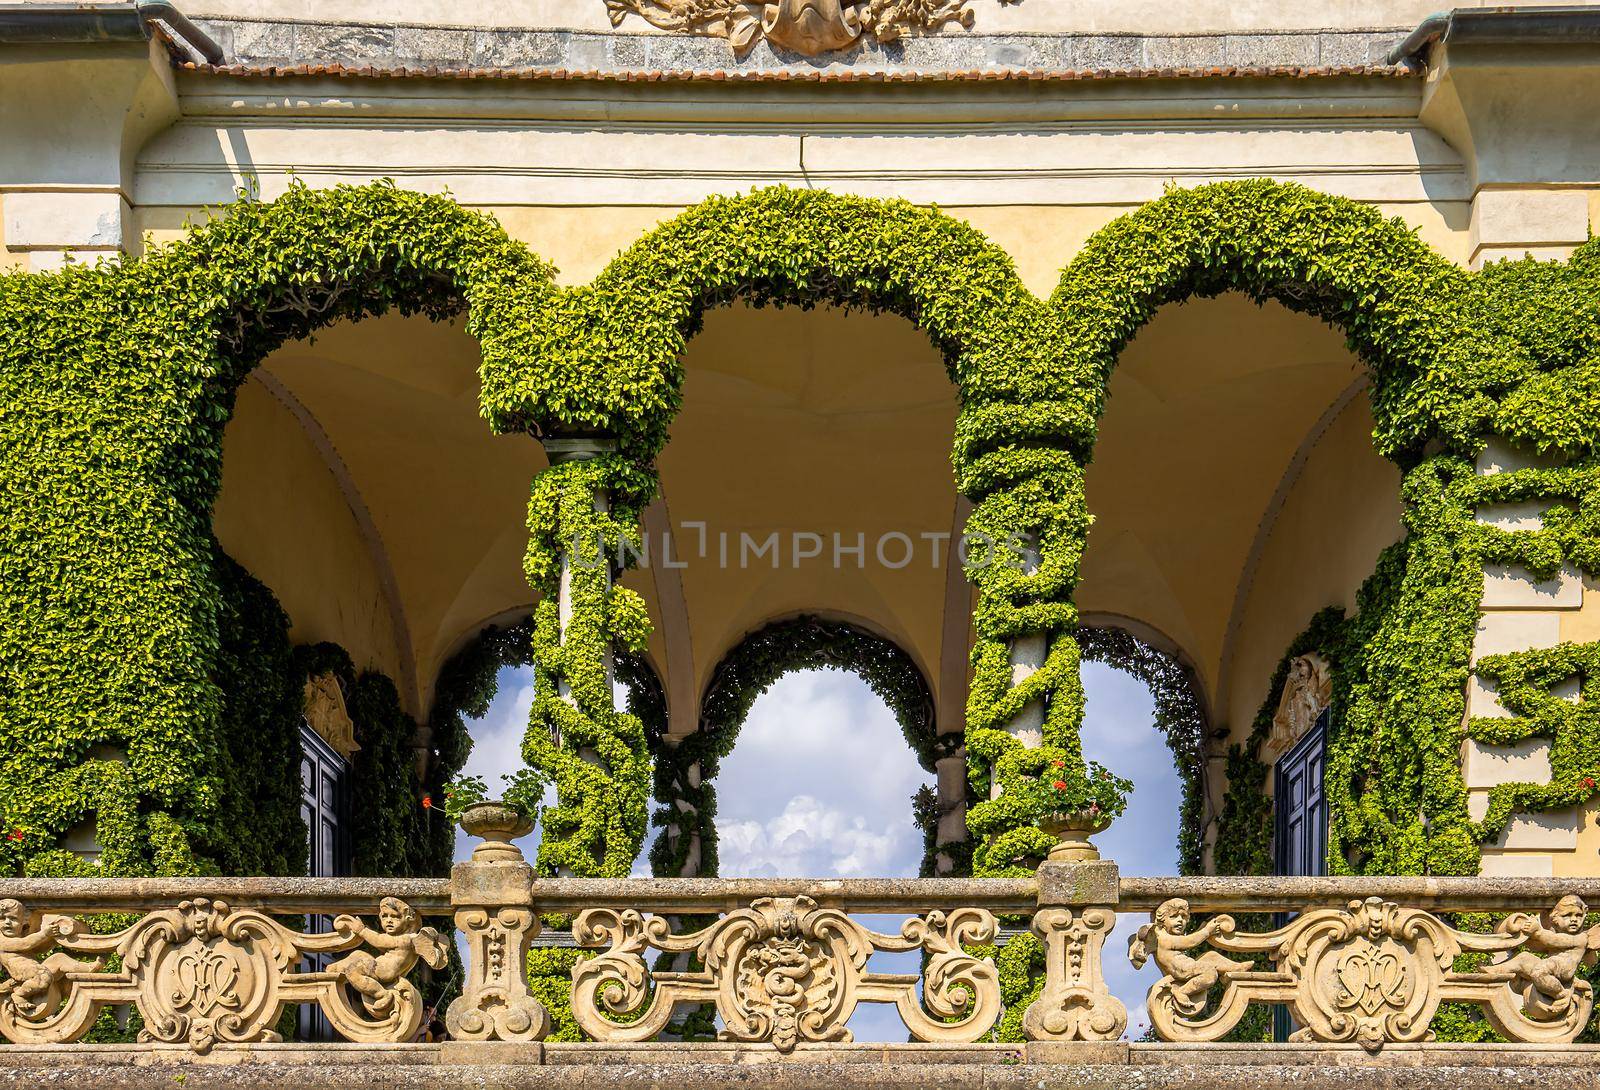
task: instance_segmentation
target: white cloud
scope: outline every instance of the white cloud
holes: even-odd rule
[[[921,838],[911,819],[911,795],[932,777],[921,768],[888,709],[856,676],[834,670],[788,674],[757,700],[731,754],[723,760],[717,781],[720,869],[723,876],[915,876],[921,861]]]
[[[852,815],[823,804],[810,795],[801,795],[790,798],[782,811],[765,822],[750,820],[719,823],[720,872],[724,877],[779,877],[802,876],[853,877],[885,876],[912,846],[920,852],[920,839],[904,813],[886,825],[870,824],[863,815]]]

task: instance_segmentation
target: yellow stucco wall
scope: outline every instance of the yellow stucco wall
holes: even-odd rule
[[[1402,537],[1399,471],[1372,449],[1373,421],[1366,395],[1358,394],[1317,441],[1273,522],[1246,598],[1241,623],[1233,647],[1225,719],[1236,742],[1248,735],[1272,674],[1288,645],[1318,610],[1338,605],[1353,614],[1357,589],[1373,571],[1381,550]]]
[[[5,218],[4,205],[5,197],[4,193],[0,193],[0,273],[12,271],[26,271],[28,266],[26,254],[10,250],[5,244]]]
[[[349,651],[358,668],[376,668],[396,677],[400,664],[387,604],[366,543],[330,469],[290,411],[259,382],[249,380],[240,388],[235,413],[224,434],[223,485],[214,509],[214,529],[223,548],[272,590],[292,620],[291,637],[296,643],[337,642]]]
[[[655,227],[682,212],[682,206],[659,205],[487,205],[476,209],[494,216],[510,234],[557,268],[559,283],[573,285],[589,282],[619,253]],[[943,211],[972,225],[1011,256],[1028,290],[1044,298],[1054,290],[1062,270],[1094,232],[1139,206],[1127,204],[1061,205],[962,205],[941,207]],[[1471,211],[1464,202],[1378,204],[1377,210],[1399,218],[1418,231],[1420,237],[1447,259],[1464,264],[1469,256],[1468,225]],[[182,238],[185,220],[202,221],[203,209],[159,207],[138,208],[134,217],[140,233],[159,243]]]

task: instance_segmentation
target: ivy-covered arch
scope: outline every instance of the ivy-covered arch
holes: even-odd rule
[[[219,818],[239,789],[223,780],[219,565],[206,523],[233,386],[273,345],[333,320],[398,307],[440,317],[462,311],[483,348],[483,412],[501,429],[612,435],[617,454],[554,466],[535,483],[527,573],[543,599],[533,637],[543,685],[526,754],[570,783],[546,862],[591,874],[624,874],[647,824],[648,754],[640,717],[614,710],[602,667],[611,646],[643,644],[643,604],[604,578],[574,575],[574,620],[563,632],[553,607],[563,551],[592,531],[612,546],[635,531],[682,384],[677,356],[705,309],[735,296],[799,305],[829,302],[895,312],[918,324],[941,350],[963,401],[952,455],[958,488],[977,504],[972,528],[1039,542],[1037,570],[981,569],[967,740],[980,795],[995,776],[1004,788],[1058,760],[1082,768],[1073,591],[1088,521],[1082,485],[1110,370],[1122,345],[1164,303],[1230,289],[1276,300],[1339,326],[1372,370],[1378,448],[1404,469],[1409,535],[1356,666],[1335,776],[1364,790],[1339,799],[1338,856],[1354,869],[1469,871],[1505,802],[1477,823],[1468,816],[1454,752],[1483,562],[1594,566],[1600,505],[1594,478],[1600,249],[1591,243],[1567,263],[1513,263],[1470,275],[1439,258],[1402,226],[1352,202],[1266,181],[1178,190],[1100,231],[1067,269],[1050,301],[1027,293],[1007,256],[957,220],[906,204],[779,188],[705,202],[643,238],[589,286],[557,290],[546,267],[491,222],[440,199],[380,186],[293,191],[269,205],[249,202],[140,259],[53,274],[0,276],[0,776],[8,785],[0,869],[14,870],[49,846],[87,810],[123,813],[116,867],[192,870],[213,850],[224,867]],[[1024,871],[1049,843],[1007,793],[972,809],[979,875]],[[1469,460],[1493,433],[1559,453],[1566,467],[1474,478]],[[1562,496],[1539,531],[1507,532],[1472,521],[1477,505]],[[1519,806],[1585,798],[1582,747],[1568,744],[1550,790],[1517,792]],[[1047,702],[1044,748],[1020,752],[1002,727],[1034,699]],[[1046,635],[1046,665],[1019,687],[1010,685],[1009,641]],[[1519,698],[1527,730],[1568,739],[1579,721]],[[551,740],[551,730],[603,752],[608,770],[578,768]],[[1502,668],[1513,683],[1571,664]],[[556,703],[559,683],[568,682],[577,704]]]
[[[210,510],[220,485],[222,436],[240,382],[276,346],[334,322],[398,310],[439,319],[467,312],[467,327],[483,347],[485,366],[528,355],[526,315],[553,292],[550,270],[488,219],[445,200],[380,185],[314,190],[297,187],[270,204],[244,200],[170,245],[151,248],[145,256],[0,281],[0,672],[0,808],[8,834],[0,844],[0,872],[13,872],[52,849],[66,830],[94,813],[103,850],[101,873],[183,872],[265,865],[236,841],[251,803],[248,779],[228,773],[249,756],[231,751],[251,743],[228,737],[234,702],[260,697],[260,667],[228,653],[225,626],[272,621],[251,603],[272,597],[222,556],[211,533]]]
[[[719,660],[701,697],[698,729],[676,743],[657,748],[654,775],[657,810],[651,823],[661,830],[650,851],[652,873],[659,877],[714,876],[718,873],[715,782],[721,759],[731,753],[755,700],[783,676],[801,670],[828,669],[856,673],[889,708],[922,768],[933,773],[936,761],[959,748],[960,735],[938,735],[932,689],[913,657],[888,638],[848,620],[803,615],[769,623],[748,633]]]

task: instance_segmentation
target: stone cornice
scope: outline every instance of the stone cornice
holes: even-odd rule
[[[994,73],[1075,72],[1233,74],[1281,68],[1302,75],[1396,72],[1384,64],[1386,53],[1408,34],[1410,27],[1202,35],[944,33],[878,42],[869,37],[853,49],[810,58],[758,41],[743,59],[735,59],[724,40],[682,34],[616,33],[428,26],[205,19],[196,21],[222,45],[227,68],[294,69],[302,66],[406,73],[481,74],[540,71],[606,76],[677,74],[706,78],[748,78],[765,74],[802,78],[829,75],[980,78]]]

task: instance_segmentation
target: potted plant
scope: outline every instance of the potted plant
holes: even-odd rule
[[[1133,787],[1131,782],[1117,777],[1098,763],[1091,762],[1085,767],[1071,768],[1064,760],[1054,760],[1038,779],[1028,781],[1021,793],[1039,817],[1039,828],[1059,840],[1047,857],[1054,862],[1079,862],[1099,859],[1099,853],[1088,839],[1103,831],[1124,812]]]
[[[547,781],[538,770],[526,769],[502,776],[503,787],[499,799],[490,799],[486,782],[479,776],[459,777],[444,790],[444,809],[449,820],[460,825],[470,835],[481,838],[484,842],[473,851],[473,862],[522,862],[521,851],[510,842],[529,834],[535,826]]]

